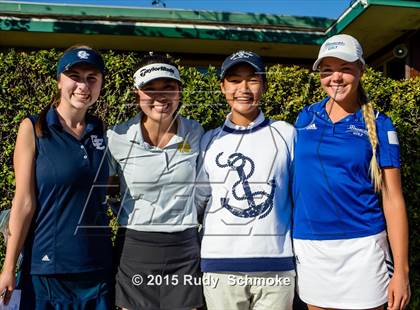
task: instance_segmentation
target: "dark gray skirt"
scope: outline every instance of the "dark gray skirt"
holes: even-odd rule
[[[117,238],[116,246],[118,267],[116,278],[116,305],[123,308],[148,310],[163,309],[179,310],[197,308],[203,305],[203,296],[201,283],[200,262],[200,251],[197,228],[193,228],[180,232],[172,233],[150,232],[141,232],[129,229],[120,229]]]

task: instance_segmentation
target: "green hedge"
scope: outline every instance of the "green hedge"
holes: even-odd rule
[[[14,177],[12,167],[12,158],[15,139],[19,123],[24,117],[37,112],[50,102],[51,98],[55,93],[55,66],[61,52],[54,50],[41,50],[34,52],[18,52],[14,50],[3,50],[0,54],[0,111],[1,133],[0,209],[10,207],[14,189]],[[419,158],[420,132],[420,78],[397,81],[386,78],[380,73],[368,69],[363,80],[366,89],[376,108],[387,113],[392,119],[398,131],[401,147],[402,169],[404,193],[409,214],[410,226],[410,247],[411,285],[413,293],[410,309],[420,309],[420,252],[414,249],[420,249],[419,228],[420,224],[418,204],[420,200],[420,162]],[[292,123],[303,106],[320,100],[323,96],[319,86],[319,79],[317,75],[298,67],[273,66],[268,69],[268,88],[263,98],[262,107],[267,116]],[[121,122],[134,115],[138,111],[132,90],[132,75],[136,62],[141,55],[134,53],[117,53],[109,51],[103,53],[108,71],[102,96],[93,109],[95,113],[103,118],[109,125]],[[228,108],[220,91],[216,68],[210,66],[207,74],[201,73],[195,69],[181,67],[184,84],[181,114],[197,120],[207,129],[215,127],[222,123]],[[0,248],[1,262],[4,255],[4,248]]]

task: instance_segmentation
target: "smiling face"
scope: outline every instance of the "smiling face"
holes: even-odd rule
[[[360,62],[347,62],[338,58],[332,57],[327,57],[322,60],[320,67],[321,86],[327,94],[337,102],[351,105],[356,104],[358,105],[358,90],[360,79],[363,74],[363,68]]]
[[[228,70],[221,84],[221,89],[232,111],[232,122],[243,126],[247,125],[257,117],[259,112],[259,102],[264,91],[264,81],[261,75],[255,73],[255,69],[248,64],[243,63],[235,66]]]
[[[138,91],[140,103],[140,107],[146,117],[155,122],[167,122],[173,120],[175,111],[176,111],[179,105],[180,97],[180,87],[177,81],[169,78],[159,78],[149,82],[140,89]]]
[[[78,110],[87,110],[90,106],[96,102],[100,94],[103,78],[101,73],[93,66],[86,64],[78,64],[60,74],[58,81],[58,87],[60,91],[60,104],[67,104],[72,108]]]

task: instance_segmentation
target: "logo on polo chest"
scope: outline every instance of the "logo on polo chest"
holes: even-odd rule
[[[312,123],[303,128],[305,130],[316,130],[318,129],[315,123]]]
[[[104,140],[103,138],[98,138],[98,136],[96,135],[91,135],[91,137],[92,145],[98,150],[103,150],[105,149]]]
[[[349,125],[346,131],[348,133],[352,133],[354,135],[362,137],[364,136],[368,136],[368,131],[366,129],[360,128],[357,127],[353,125]]]
[[[178,143],[178,148],[177,146],[178,151],[183,153],[187,153],[191,152],[191,146],[186,140],[183,142]]]
[[[229,156],[225,164],[220,161],[223,151],[216,156],[216,163],[219,168],[229,168],[234,170],[238,173],[239,180],[234,183],[232,187],[232,196],[238,201],[247,201],[249,208],[243,209],[231,206],[228,198],[221,198],[221,205],[234,215],[238,217],[247,218],[253,218],[259,216],[259,219],[266,217],[271,211],[273,207],[273,200],[275,189],[275,180],[274,178],[267,183],[271,188],[270,194],[264,191],[258,191],[252,192],[248,179],[254,174],[255,169],[255,165],[252,159],[240,153],[234,153]],[[241,185],[244,192],[244,196],[239,196],[237,193],[237,189]],[[265,199],[262,203],[258,204],[255,201],[255,197],[265,197]],[[246,172],[245,167],[248,163],[250,170]]]

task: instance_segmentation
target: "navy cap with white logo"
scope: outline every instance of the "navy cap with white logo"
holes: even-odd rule
[[[261,57],[254,52],[246,51],[238,51],[227,57],[222,64],[220,77],[222,80],[225,76],[227,71],[232,67],[238,64],[242,63],[246,63],[252,66],[258,74],[265,74],[265,66]]]
[[[83,63],[89,64],[93,66],[97,69],[104,75],[105,73],[105,66],[102,58],[97,52],[92,49],[84,48],[78,48],[67,51],[61,58],[58,63],[57,68],[57,79],[60,75],[60,74],[70,69],[72,66]]]

